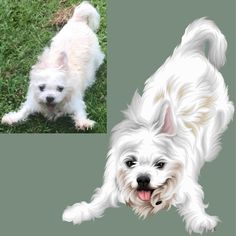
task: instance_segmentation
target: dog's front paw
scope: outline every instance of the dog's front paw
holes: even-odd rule
[[[204,232],[214,232],[217,225],[219,221],[220,222],[219,218],[216,216],[212,216],[205,214],[200,214],[198,215],[194,215],[190,217],[191,218],[186,221],[186,227],[190,234],[191,233],[193,232],[202,234]]]
[[[2,124],[11,125],[12,125],[18,122],[19,120],[19,118],[16,112],[11,112],[6,114],[2,117],[1,122]]]
[[[85,130],[92,129],[94,126],[96,122],[92,120],[88,119],[78,119],[80,120],[76,121],[76,125],[75,123],[76,129],[81,130]]]
[[[79,224],[83,221],[89,220],[91,217],[90,210],[89,210],[86,202],[80,202],[82,203],[77,203],[73,205],[68,207],[65,209],[62,217],[63,221],[70,222],[71,222],[74,224]]]

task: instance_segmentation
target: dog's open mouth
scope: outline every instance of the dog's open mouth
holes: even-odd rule
[[[54,103],[46,103],[47,109],[51,112],[53,112],[55,108],[56,104]]]
[[[145,201],[150,201],[151,199],[152,194],[154,190],[152,189],[137,189],[137,194],[140,200]]]
[[[151,194],[152,192],[151,191],[141,190],[142,191],[138,191],[138,196],[140,200],[146,201],[150,201],[151,199]]]
[[[157,206],[162,204],[162,199],[159,199],[161,198],[156,196],[156,191],[153,189],[137,189],[137,195],[139,199],[146,202],[150,202],[152,206]]]

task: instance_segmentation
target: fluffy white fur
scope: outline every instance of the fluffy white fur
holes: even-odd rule
[[[203,203],[204,193],[198,182],[198,177],[202,166],[216,157],[220,149],[220,137],[233,117],[234,109],[233,104],[229,100],[223,77],[218,70],[225,62],[225,54],[227,43],[224,36],[213,22],[203,17],[195,21],[187,27],[180,45],[176,47],[173,53],[152,77],[146,81],[143,95],[135,94],[131,104],[125,114],[125,119],[113,129],[110,149],[105,170],[103,186],[96,191],[90,203],[83,202],[75,204],[64,211],[63,220],[76,224],[96,218],[102,217],[105,209],[109,207],[116,207],[118,202],[124,203],[132,207],[136,213],[143,217],[155,213],[164,208],[175,206],[185,222],[187,231],[199,233],[206,231],[213,231],[219,221],[218,217],[209,215],[204,210],[208,207]],[[150,182],[144,192],[140,191],[137,178],[144,175],[149,176]],[[204,54],[204,46],[207,40],[209,44],[208,59]]]
[[[30,82],[26,100],[18,111],[5,114],[2,119],[2,123],[12,125],[26,120],[30,114],[37,113],[41,113],[49,119],[56,119],[62,115],[69,114],[74,121],[77,129],[92,128],[95,122],[87,118],[86,107],[83,99],[84,93],[87,87],[93,84],[95,80],[95,75],[96,71],[103,62],[104,56],[99,45],[98,39],[95,33],[99,26],[100,16],[96,9],[86,1],[75,8],[73,16],[61,30],[52,40],[50,47],[44,49],[42,55],[38,58],[38,62],[32,67],[30,74]]]

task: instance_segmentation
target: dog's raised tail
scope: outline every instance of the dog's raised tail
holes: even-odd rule
[[[226,55],[225,57],[227,46],[227,42],[224,35],[221,33],[220,29],[216,26],[214,22],[204,17],[196,20],[187,27],[183,36],[182,39],[180,46],[181,50],[193,50],[200,51],[204,53],[206,42],[208,42],[209,46],[208,57],[210,61],[216,68],[220,68],[224,65],[226,60]]]
[[[98,12],[89,2],[85,1],[82,2],[82,3],[75,8],[72,18],[73,19],[77,21],[79,21],[87,23],[90,28],[94,31],[96,32],[98,30],[100,22],[100,16]]]

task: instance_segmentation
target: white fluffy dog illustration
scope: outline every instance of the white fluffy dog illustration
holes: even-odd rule
[[[87,87],[91,85],[95,80],[95,75],[96,71],[103,62],[104,56],[99,45],[98,39],[95,33],[99,26],[100,17],[96,9],[86,1],[75,8],[73,16],[61,30],[53,39],[49,48],[45,48],[37,63],[32,68],[30,74],[30,82],[26,100],[17,112],[11,112],[3,116],[2,123],[10,125],[20,122],[25,121],[30,114],[37,113],[41,113],[49,119],[55,119],[65,114],[69,114],[74,121],[77,129],[92,128],[95,122],[87,118],[86,109],[83,99],[84,93]]]
[[[220,136],[226,129],[234,114],[234,106],[229,100],[223,77],[218,70],[225,62],[225,54],[227,43],[224,36],[213,22],[203,17],[195,21],[187,27],[180,45],[176,47],[173,53],[152,77],[147,80],[142,97],[136,92],[131,104],[125,114],[125,119],[113,128],[111,140],[111,145],[105,170],[103,186],[96,191],[90,203],[83,202],[75,204],[64,211],[63,220],[76,224],[96,218],[102,217],[105,209],[109,207],[116,207],[118,202],[129,205],[138,214],[143,217],[156,213],[162,209],[175,206],[186,223],[186,229],[190,232],[201,233],[205,231],[213,231],[219,221],[218,217],[208,215],[205,210],[207,206],[203,203],[204,194],[198,182],[198,176],[203,163],[212,161],[217,155],[220,149]],[[209,42],[208,59],[204,54],[204,46],[207,41]]]

